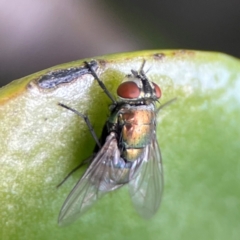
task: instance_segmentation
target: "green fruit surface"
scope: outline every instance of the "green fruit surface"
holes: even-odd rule
[[[111,102],[90,74],[85,74],[68,83],[60,84],[54,88],[44,89],[39,86],[38,81],[45,73],[83,66],[83,60],[56,66],[15,81],[0,89],[0,236],[1,240],[32,239],[50,240],[54,239],[111,240],[180,240],[240,240],[240,60],[224,54],[182,50],[153,50],[104,56],[92,58],[98,62],[97,73],[109,90],[116,98],[116,89],[131,69],[138,70],[144,58],[146,62],[145,69],[148,78],[158,84],[163,92],[158,106],[177,96],[176,101],[160,111],[158,116],[157,133],[163,159],[165,182],[164,194],[161,206],[156,215],[150,220],[141,219],[133,208],[127,186],[106,195],[84,215],[69,226],[59,227],[57,223],[58,215],[62,205],[67,196],[84,171],[85,166],[76,172],[59,188],[55,188],[72,169],[92,154],[95,143],[90,134],[83,120],[71,112],[57,105],[60,102],[88,115],[99,137],[109,113],[108,107]]]

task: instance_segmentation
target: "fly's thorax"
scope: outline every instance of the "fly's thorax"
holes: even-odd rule
[[[123,144],[126,149],[131,148],[143,148],[150,143],[153,132],[155,130],[155,126],[156,116],[153,105],[143,105],[141,106],[130,106],[132,107],[127,109],[121,108],[123,109],[119,112],[118,119],[120,126],[122,126],[121,136]]]
[[[121,135],[120,133],[121,138],[119,143],[123,150],[122,154],[123,158],[129,161],[133,161],[139,157],[142,153],[145,147],[150,144],[154,132],[156,127],[156,119],[155,108],[153,104],[145,105],[135,106],[125,105],[119,110],[118,117],[118,122],[121,127]]]

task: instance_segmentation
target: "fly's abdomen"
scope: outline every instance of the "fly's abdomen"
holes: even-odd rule
[[[123,108],[121,111],[121,114],[119,114],[119,121],[122,126],[121,139],[121,144],[123,147],[122,157],[128,161],[134,161],[142,154],[145,147],[150,144],[153,132],[155,129],[155,114],[153,105],[147,105],[149,106],[143,105],[145,106],[136,106],[126,109]]]

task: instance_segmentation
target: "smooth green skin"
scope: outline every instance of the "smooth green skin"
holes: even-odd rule
[[[163,95],[160,102],[163,103],[175,97],[179,99],[159,112],[157,133],[163,158],[165,173],[165,186],[162,204],[157,214],[150,220],[141,219],[134,210],[126,187],[106,195],[84,215],[71,225],[61,228],[57,224],[58,214],[65,199],[85,168],[78,170],[58,190],[56,186],[71,170],[92,153],[95,144],[83,120],[71,112],[58,106],[58,102],[64,103],[83,113],[87,113],[99,136],[109,111],[108,107],[110,101],[89,74],[68,84],[64,84],[55,89],[41,90],[32,82],[31,87],[27,89],[26,85],[48,71],[82,65],[82,60],[57,66],[15,81],[0,90],[0,117],[1,121],[0,136],[0,183],[0,215],[0,239],[101,239],[159,239],[163,240],[190,239],[218,239],[239,239],[240,235],[240,149],[239,145],[240,133],[240,61],[224,54],[192,51],[156,50],[112,55],[94,58],[104,60],[105,64],[100,65],[97,72],[108,88],[113,94],[123,78],[132,69],[139,70],[143,58],[147,60],[145,68],[148,77],[161,87]],[[152,56],[156,53],[161,53],[165,56]]]

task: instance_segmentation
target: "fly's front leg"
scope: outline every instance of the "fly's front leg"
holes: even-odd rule
[[[92,67],[90,63],[86,62],[84,62],[89,69],[92,75],[97,81],[99,85],[103,90],[108,97],[110,98],[114,105],[117,105],[117,103],[112,95],[108,90],[105,85],[97,75],[95,71]]]

